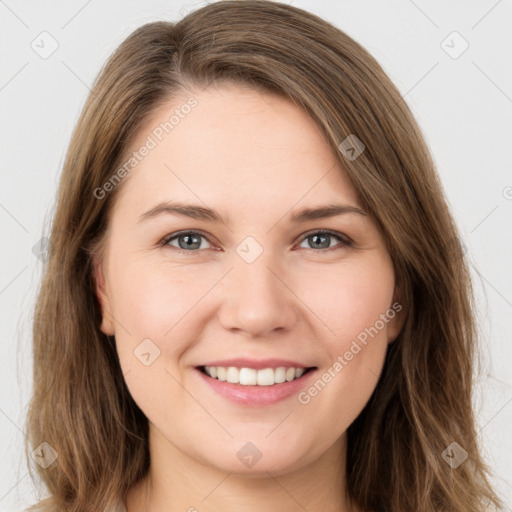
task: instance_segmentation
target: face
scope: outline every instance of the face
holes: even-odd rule
[[[280,474],[308,465],[337,444],[371,396],[381,372],[388,343],[395,339],[401,326],[394,298],[395,277],[391,260],[381,233],[365,212],[348,177],[312,120],[286,99],[225,84],[194,92],[162,106],[140,131],[128,155],[145,145],[153,146],[126,177],[113,208],[105,249],[95,267],[98,294],[103,310],[102,332],[115,336],[121,366],[130,394],[149,420],[152,440],[174,448],[191,459],[224,471]],[[160,128],[191,95],[197,100],[168,134]],[[335,215],[305,214],[305,210],[344,205]],[[173,210],[177,202],[189,209]],[[204,374],[205,365],[214,377]]]

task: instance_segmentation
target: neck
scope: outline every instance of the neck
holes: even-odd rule
[[[317,459],[308,465],[286,472],[259,471],[248,474],[238,474],[233,471],[224,471],[204,464],[188,456],[169,443],[154,428],[150,430],[150,452],[151,462],[149,474],[128,492],[126,499],[127,512],[216,512],[220,510],[227,512],[292,512],[305,509],[309,512],[355,512],[348,504],[345,489],[346,433],[333,445]]]

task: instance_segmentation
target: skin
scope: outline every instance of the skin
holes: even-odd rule
[[[223,83],[164,103],[141,129],[128,154],[141,146],[153,129],[193,94],[199,103],[126,177],[115,201],[104,250],[95,263],[96,290],[103,309],[102,332],[115,336],[121,366],[129,391],[150,422],[150,476],[132,488],[125,499],[128,512],[209,511],[351,511],[345,491],[346,430],[365,406],[376,386],[388,345],[397,337],[404,320],[398,314],[307,404],[300,403],[295,395],[271,406],[252,407],[234,404],[208,388],[193,367],[215,360],[235,357],[292,359],[326,372],[362,331],[375,323],[394,303],[395,279],[392,262],[381,233],[368,215],[349,213],[294,225],[288,218],[298,209],[333,203],[363,208],[347,175],[312,120],[287,99]],[[223,224],[165,213],[139,223],[139,216],[166,199],[214,208],[226,219]],[[187,252],[184,237],[159,245],[166,236],[184,230],[201,230],[206,238]],[[252,236],[264,252],[250,264],[235,251],[246,236]],[[160,350],[160,355],[147,367],[134,354],[134,350],[147,338]],[[239,460],[236,453],[250,440],[263,455],[250,469]],[[320,229],[328,229],[350,238],[354,244],[348,247],[332,236],[316,242],[309,236]]]

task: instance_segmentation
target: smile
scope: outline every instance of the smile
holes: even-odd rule
[[[246,386],[271,386],[288,382],[298,379],[304,374],[314,368],[302,368],[288,367],[266,368],[257,370],[252,368],[243,367],[239,368],[231,366],[230,367],[214,366],[202,366],[199,369],[211,378],[224,382]]]

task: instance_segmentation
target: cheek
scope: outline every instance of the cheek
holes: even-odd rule
[[[320,287],[316,287],[313,295],[317,300],[318,307],[323,307],[325,322],[335,334],[324,329],[323,346],[328,353],[331,362],[319,372],[318,378],[310,388],[304,390],[298,400],[307,407],[312,406],[319,416],[329,416],[334,411],[339,411],[333,418],[337,430],[344,431],[359,414],[373,393],[383,366],[387,348],[387,327],[394,316],[394,311],[390,310],[393,297],[394,277],[391,261],[385,257],[362,265],[362,261],[346,267],[328,280],[324,280],[324,290],[328,290],[328,294],[321,295]]]
[[[334,420],[339,430],[343,431],[358,415],[375,389],[384,361],[387,348],[387,327],[394,315],[394,311],[390,311],[394,287],[394,277],[391,260],[383,258],[369,262],[361,260],[345,267],[336,273],[330,272],[329,278],[317,279],[305,301],[325,323],[330,329],[323,328],[321,332],[322,348],[329,354],[329,360],[319,373],[317,381],[301,395],[301,403],[311,405],[319,415],[328,415],[335,411],[339,411]]]
[[[112,304],[113,314],[116,319],[116,345],[123,374],[127,385],[133,398],[149,419],[156,422],[162,413],[162,396],[168,397],[170,403],[177,403],[183,400],[183,389],[175,383],[184,379],[179,367],[172,363],[178,361],[190,342],[190,323],[195,317],[189,313],[211,284],[206,283],[200,287],[197,278],[187,277],[187,271],[164,268],[161,264],[133,259],[112,272],[113,299]]]
[[[203,282],[185,269],[173,270],[151,262],[141,262],[133,261],[114,269],[112,276],[112,312],[117,324],[116,333],[120,357],[128,358],[142,341],[149,339],[163,352],[162,340],[172,337],[174,341],[171,347],[165,346],[166,354],[170,351],[177,354],[184,349],[180,345],[180,339],[186,340],[187,336],[179,336],[186,329],[191,317],[189,313],[210,287],[211,275],[209,280]]]
[[[335,271],[330,270],[322,277],[313,281],[314,285],[307,294],[311,309],[323,320],[328,328],[326,340],[329,341],[329,335],[334,345],[341,349],[358,335],[374,325],[391,306],[394,288],[394,276],[391,261],[387,258],[380,257],[366,260],[362,259]],[[387,329],[379,323],[379,335],[384,336]]]
[[[201,281],[196,272],[184,268],[174,269],[158,263],[133,261],[123,266],[121,271],[114,272],[112,281],[113,295],[113,306],[118,314],[137,331],[147,329],[147,334],[162,336],[172,325],[185,315],[207,290],[208,282]]]

